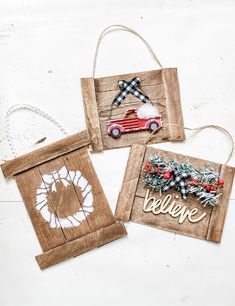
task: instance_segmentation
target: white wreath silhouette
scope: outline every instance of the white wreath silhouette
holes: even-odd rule
[[[59,171],[54,171],[47,175],[42,175],[42,181],[40,186],[37,190],[36,197],[36,208],[41,214],[44,220],[48,222],[51,228],[65,228],[78,227],[83,220],[93,211],[93,200],[92,189],[90,185],[84,177],[82,177],[80,171],[68,171],[64,165]],[[75,213],[71,216],[64,218],[60,218],[53,213],[49,211],[48,206],[47,195],[48,197],[48,191],[57,192],[56,187],[56,182],[62,182],[66,188],[72,181],[73,184],[81,189],[83,198],[83,203],[82,207]]]

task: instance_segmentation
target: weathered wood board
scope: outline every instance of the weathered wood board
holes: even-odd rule
[[[142,81],[139,88],[146,94],[157,108],[165,125],[169,124],[183,126],[183,117],[181,107],[177,70],[176,68],[168,68],[164,69],[120,75],[98,78],[82,78],[81,83],[83,98],[87,127],[90,136],[92,151],[101,151],[107,149],[125,147],[130,146],[135,143],[143,143],[151,133],[147,130],[138,131],[122,134],[120,138],[115,139],[108,135],[106,126],[109,119],[112,101],[120,90],[118,86],[118,80],[124,80],[129,81],[134,77],[138,76]],[[180,127],[172,127],[170,126],[160,130],[150,143],[157,143],[167,141],[181,141],[185,139],[184,130]],[[121,119],[128,108],[137,108],[143,104],[140,100],[132,95],[128,95],[123,103],[119,107],[114,107],[112,111],[112,119]]]
[[[123,221],[132,221],[138,223],[150,225],[159,228],[215,242],[220,242],[222,234],[231,190],[233,182],[235,168],[196,158],[161,150],[138,144],[134,144],[131,149],[121,190],[119,196],[115,214],[116,218]],[[177,160],[183,163],[192,163],[195,167],[203,169],[209,164],[220,173],[220,178],[224,180],[224,187],[218,204],[214,206],[209,206],[204,207],[193,195],[189,195],[186,200],[179,199],[177,191],[171,189],[167,192],[175,200],[175,204],[185,206],[188,211],[196,208],[199,216],[205,216],[198,222],[192,223],[186,218],[183,223],[179,223],[177,218],[173,218],[170,214],[165,213],[155,214],[151,212],[147,212],[143,209],[147,191],[149,190],[149,197],[153,197],[162,201],[166,195],[166,193],[158,194],[160,192],[153,191],[144,184],[144,180],[145,172],[143,167],[150,155],[157,154],[161,156],[166,160]]]
[[[43,252],[44,253],[36,257],[41,270],[63,260],[76,256],[95,247],[100,246],[127,234],[123,224],[115,220],[88,154],[86,146],[89,144],[89,135],[84,131],[42,148],[10,161],[6,162],[1,166],[5,177],[14,176],[23,199]]]

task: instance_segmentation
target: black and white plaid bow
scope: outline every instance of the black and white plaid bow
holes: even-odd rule
[[[191,177],[191,175],[185,172],[181,173],[175,171],[173,172],[174,176],[174,179],[168,185],[163,187],[163,191],[167,191],[171,188],[174,187],[179,189],[182,197],[184,199],[186,199],[189,191],[188,190],[187,184],[186,184],[185,180]]]
[[[135,77],[129,82],[127,82],[123,80],[119,80],[118,83],[119,87],[121,90],[119,94],[117,95],[113,101],[113,104],[117,106],[118,106],[123,102],[127,95],[131,93],[134,96],[138,98],[143,102],[145,103],[149,101],[149,100],[148,96],[147,96],[138,89],[138,85],[139,85],[141,81],[139,77]]]

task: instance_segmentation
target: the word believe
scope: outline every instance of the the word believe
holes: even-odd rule
[[[198,208],[188,209],[186,207],[176,203],[176,201],[172,199],[172,195],[170,194],[166,195],[163,199],[157,199],[154,197],[149,197],[150,190],[147,190],[144,201],[143,210],[145,212],[151,212],[156,215],[161,214],[167,214],[167,213],[173,217],[174,218],[179,218],[178,221],[180,224],[184,222],[187,217],[190,222],[195,223],[200,221],[206,216],[206,212],[203,213],[199,216],[195,216],[198,215]]]

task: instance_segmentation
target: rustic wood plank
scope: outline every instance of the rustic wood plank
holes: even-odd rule
[[[109,120],[111,104],[114,97],[120,89],[118,89],[118,84],[115,91],[98,91],[101,85],[104,90],[104,86],[111,86],[112,82],[117,83],[117,81],[127,76],[130,79],[138,74],[129,74],[125,76],[121,75],[121,76],[108,77],[108,80],[103,79],[99,82],[96,78],[98,88],[96,92],[100,122],[103,145],[103,149],[118,148],[130,146],[134,143],[144,143],[149,136],[150,132],[147,130],[122,134],[120,138],[114,139],[109,135],[107,133],[107,123]],[[162,117],[164,124],[168,124],[168,116],[165,105],[165,92],[162,81],[161,70],[156,70],[158,71],[144,72],[142,75],[143,82],[142,82],[140,87],[151,99]],[[112,111],[112,118],[122,118],[126,110],[130,108],[137,108],[141,106],[142,102],[137,99],[133,99],[133,95],[128,95],[126,98],[124,103],[118,107],[114,107]],[[168,140],[169,136],[167,131],[162,129],[151,139],[149,143],[158,143]]]
[[[110,106],[99,107],[99,110],[100,122],[105,121],[106,124],[108,120],[115,119],[122,119],[126,111],[132,108],[137,108],[141,106],[140,101],[133,101],[135,100],[132,101],[127,103],[127,101],[124,103],[117,107],[113,107],[111,115],[110,112]],[[159,100],[153,99],[152,101],[154,106],[156,106],[159,112],[159,113],[163,118],[164,121],[164,117],[167,116],[166,111],[163,100]]]
[[[123,79],[127,81],[130,81],[133,77],[138,76],[139,76],[142,81],[140,86],[151,85],[157,85],[163,83],[162,75],[161,72],[161,68],[160,70],[146,71],[142,72],[138,72],[126,74],[110,76],[106,77],[97,78],[93,81],[95,81],[95,87],[97,92],[108,91],[113,90],[117,90],[119,89],[117,81]]]
[[[8,161],[1,165],[2,170],[5,177],[9,177],[29,169],[38,165],[45,162],[72,151],[84,146],[86,146],[90,143],[89,136],[86,130],[81,132],[70,136],[63,139],[29,153],[23,155],[12,160]]]
[[[206,239],[209,240],[220,243],[221,239],[224,225],[228,206],[229,201],[229,197],[231,192],[234,176],[234,173],[235,169],[231,167],[223,165],[221,168],[220,177],[220,178],[224,180],[224,184],[223,193],[218,204],[214,207],[213,208],[209,225]]]
[[[166,111],[168,115],[168,120],[167,124],[179,125],[177,126],[170,127],[164,127],[164,129],[167,129],[169,134],[169,140],[174,141],[184,140],[185,139],[185,135],[184,130],[183,128],[178,126],[183,126],[184,126],[183,118],[180,100],[180,95],[178,79],[177,70],[176,68],[169,68],[165,69],[162,69],[162,76],[164,83],[166,99]]]
[[[86,178],[92,188],[93,202],[94,213],[91,213],[88,217],[87,215],[87,220],[92,230],[95,231],[103,227],[110,225],[116,221],[113,215],[110,207],[107,200],[102,187],[99,181],[87,151],[86,149],[80,149],[79,151],[75,151],[70,153],[63,157],[67,168],[70,170],[74,169],[76,166],[81,172],[82,176]],[[83,200],[77,189],[76,190],[82,204]]]
[[[132,208],[133,203],[138,182],[141,169],[146,147],[144,145],[134,144],[131,149],[127,164],[123,182],[121,190],[119,194],[115,215],[118,220],[127,221],[130,219]]]
[[[206,239],[208,225],[210,220],[210,215],[213,208],[208,206],[205,209],[197,200],[196,202],[192,195],[187,198],[187,209],[191,209],[196,208],[198,209],[198,214],[200,215],[206,211],[207,216],[200,221],[201,222],[196,223],[192,223],[187,219],[181,224],[179,224],[177,219],[173,218],[168,214],[163,214],[155,215],[151,213],[147,213],[143,211],[144,198],[136,196],[134,200],[133,207],[131,214],[131,221],[137,223],[153,226],[162,229],[172,231],[177,233],[186,235],[202,239]],[[175,195],[176,193],[174,191],[170,191],[169,194]],[[150,196],[156,196],[156,192],[152,192]],[[179,203],[184,204],[181,200],[176,202]],[[164,197],[157,196],[157,198],[161,199]]]
[[[143,180],[145,175],[145,172],[142,166],[141,170],[139,182],[136,191],[136,195],[131,216],[131,221],[138,223],[147,224],[159,228],[195,237],[202,239],[206,239],[207,229],[209,224],[212,207],[208,207],[204,208],[202,204],[195,200],[194,196],[190,196],[187,198],[187,209],[197,208],[199,215],[206,212],[206,216],[203,220],[198,223],[190,223],[187,219],[180,225],[177,220],[173,218],[168,214],[164,215],[161,214],[157,216],[150,213],[145,213],[142,208],[143,208],[144,199],[146,192],[149,188],[145,185]],[[166,161],[172,160],[174,159],[180,161],[178,162],[190,163],[199,168],[203,168],[210,163],[215,170],[219,171],[220,164],[212,163],[200,159],[187,156],[163,150],[161,150],[151,147],[147,147],[145,156],[143,160],[143,165],[148,160],[149,156],[153,154],[157,154],[164,157]],[[156,191],[151,191],[150,194],[152,196],[156,196],[161,199],[166,195],[163,192],[161,197]],[[173,190],[168,191],[167,194],[178,195],[177,192]],[[186,203],[182,200],[177,202],[183,205]]]
[[[83,99],[86,118],[87,128],[90,138],[91,144],[93,151],[102,151],[103,149],[102,138],[100,128],[99,118],[97,106],[95,89],[94,80],[93,78],[82,78],[81,80],[81,84]]]
[[[177,72],[176,68],[164,69],[126,74],[99,78],[94,79],[90,78],[82,79],[83,97],[87,121],[87,125],[91,139],[92,147],[93,151],[100,151],[104,149],[120,148],[130,146],[135,143],[144,143],[149,135],[149,131],[135,131],[122,134],[120,138],[114,140],[107,132],[107,123],[110,119],[110,112],[113,99],[120,90],[118,84],[118,80],[123,79],[127,81],[138,75],[142,81],[140,85],[140,89],[147,94],[157,107],[159,112],[162,117],[163,123],[166,126],[153,136],[148,144],[162,142],[171,140],[180,141],[185,139],[184,129],[177,127],[168,127],[168,125],[183,125],[182,110],[181,111],[179,88]],[[125,111],[129,108],[136,108],[141,105],[141,101],[129,94],[122,105],[118,107],[114,107],[112,111],[112,119],[122,118]]]
[[[111,225],[100,229],[87,235],[80,238],[76,239],[61,246],[53,249],[40,255],[36,256],[36,259],[41,269],[45,269],[53,265],[65,260],[79,255],[92,249],[99,247],[112,241],[119,238],[123,237],[127,235],[125,227],[122,223],[115,223]]]
[[[152,100],[164,100],[166,99],[164,87],[164,84],[162,83],[152,85],[148,85],[142,86],[142,83],[140,83],[139,88],[142,91]],[[101,107],[106,107],[110,109],[112,102],[116,96],[120,91],[120,87],[116,90],[104,91],[100,92],[96,92],[96,97],[98,108],[99,110],[100,108]],[[126,96],[124,104],[133,103],[138,102],[139,107],[140,106],[144,103],[142,101],[132,95],[128,95]],[[118,108],[120,107],[115,107]]]
[[[134,190],[129,193],[124,190],[129,188],[125,188],[125,178],[121,190],[124,200],[130,207],[127,217],[125,216],[126,212],[126,207],[118,200],[117,210],[121,220],[125,221],[129,219],[134,222],[145,224],[187,235],[216,242],[220,242],[230,194],[232,185],[233,177],[235,169],[228,166],[223,166],[224,171],[222,171],[221,176],[224,181],[224,187],[223,194],[217,207],[208,206],[204,207],[193,195],[189,195],[186,200],[182,200],[177,192],[173,188],[166,193],[162,192],[162,195],[158,192],[150,190],[150,188],[144,184],[144,180],[145,172],[142,166],[146,163],[150,155],[157,154],[163,157],[166,161],[175,160],[184,163],[192,163],[195,167],[203,169],[207,166],[210,165],[215,171],[220,172],[221,164],[175,153],[150,147],[147,147],[142,161],[138,166],[139,166],[137,173],[133,173],[135,168],[129,161],[126,170],[125,177],[129,175],[131,179],[136,182],[137,180],[137,185]],[[146,213],[143,209],[144,201],[147,191],[149,191],[149,197],[153,197],[162,201],[166,195],[170,195],[172,200],[175,201],[175,205],[180,205],[190,212],[193,208],[197,209],[197,217],[205,215],[199,222],[193,223],[187,218],[180,224],[178,218],[173,218],[170,214],[162,213],[155,215],[151,211]],[[129,158],[130,160],[130,156],[135,153],[131,151]]]
[[[38,239],[43,251],[47,251],[62,244],[66,242],[66,240],[61,229],[59,228],[52,229],[49,225],[43,218],[40,212],[36,208],[36,196],[37,190],[41,183],[42,179],[39,171],[37,167],[36,167],[24,172],[16,175],[15,178],[26,208],[35,231]],[[50,202],[50,199],[47,200],[50,206],[51,212],[55,213],[55,212]]]
[[[58,218],[63,218],[68,224],[72,226],[71,228],[62,228],[65,238],[66,236],[66,241],[70,241],[76,239],[85,235],[91,232],[91,230],[81,206],[81,205],[74,186],[71,181],[67,187],[61,182],[55,182],[56,192],[50,189],[48,192],[48,199],[50,199],[53,208]],[[43,164],[38,167],[43,179],[45,184],[47,184],[43,176],[48,175],[56,171],[57,173],[62,167],[66,167],[62,157],[58,158]],[[79,224],[72,216],[77,213],[78,211],[82,215],[83,221]],[[70,220],[69,216],[72,217],[72,223]],[[72,170],[78,170],[76,168]]]

